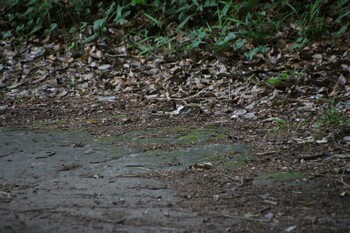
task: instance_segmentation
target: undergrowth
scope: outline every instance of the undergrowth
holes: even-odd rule
[[[307,1],[272,0],[268,1],[246,0],[241,1],[227,0],[218,1],[210,0],[170,0],[166,1],[158,0],[123,0],[119,1],[71,0],[55,0],[51,1],[39,0],[5,0],[0,3],[0,12],[4,16],[0,22],[2,38],[9,38],[15,35],[27,37],[40,35],[58,37],[70,42],[79,37],[82,44],[98,40],[127,43],[137,49],[142,54],[151,54],[163,50],[168,54],[176,54],[179,50],[186,54],[198,48],[214,51],[236,51],[241,50],[249,61],[257,53],[263,53],[269,50],[269,45],[275,43],[282,38],[287,41],[294,42],[293,49],[299,49],[307,45],[309,39],[318,38],[325,36],[339,37],[348,32],[350,13],[350,0],[329,1],[325,0]],[[130,38],[125,42],[123,37]],[[134,37],[138,40],[129,39]],[[248,44],[253,46],[244,46]]]

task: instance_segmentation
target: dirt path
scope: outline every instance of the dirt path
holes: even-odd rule
[[[321,146],[312,148],[298,145],[268,144],[263,137],[259,137],[259,130],[249,125],[239,127],[229,122],[222,122],[217,118],[189,117],[185,119],[153,117],[143,119],[126,114],[114,116],[113,121],[105,116],[111,112],[104,112],[89,116],[89,119],[68,121],[63,115],[27,114],[16,114],[0,130],[0,232],[227,232],[350,232],[350,207],[348,157],[335,154],[327,154]],[[19,129],[13,125],[23,125]],[[311,154],[315,157],[304,157]]]

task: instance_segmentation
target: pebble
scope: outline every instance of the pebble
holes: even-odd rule
[[[98,66],[98,69],[101,70],[107,70],[111,68],[111,65],[109,64],[105,64]]]
[[[233,114],[235,114],[239,116],[243,115],[247,113],[247,110],[243,109],[238,109],[234,111]]]
[[[244,116],[247,112],[247,110],[243,109],[238,109],[234,111],[232,116],[229,118],[234,119]]]
[[[21,91],[19,94],[21,97],[28,97],[30,94],[30,92],[26,90]]]
[[[112,102],[116,100],[116,97],[114,96],[101,96],[97,99],[101,102]]]
[[[244,115],[244,118],[247,119],[257,119],[256,115],[253,113],[248,113]]]
[[[350,142],[350,136],[348,135],[349,136],[344,136],[343,141],[347,143]]]

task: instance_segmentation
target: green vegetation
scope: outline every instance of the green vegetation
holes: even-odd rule
[[[193,60],[205,58],[209,61],[216,58],[221,61],[233,61],[242,60],[248,64],[256,65],[252,73],[245,71],[247,83],[260,86],[268,86],[269,90],[256,94],[256,98],[266,96],[272,87],[280,93],[274,101],[282,108],[288,105],[289,98],[282,97],[288,95],[293,98],[306,94],[315,94],[316,89],[300,87],[304,85],[315,84],[323,88],[320,96],[327,97],[335,81],[334,77],[328,74],[321,78],[312,72],[322,64],[323,54],[329,53],[324,49],[343,46],[342,41],[346,41],[349,33],[350,11],[350,0],[329,1],[325,0],[306,1],[272,0],[267,1],[247,0],[240,1],[228,0],[215,1],[211,0],[122,0],[118,1],[74,0],[55,0],[51,1],[37,0],[2,0],[0,4],[0,12],[3,16],[0,22],[0,38],[13,42],[14,47],[22,41],[31,41],[35,43],[48,44],[53,41],[58,42],[53,51],[46,49],[42,56],[63,54],[61,50],[72,53],[72,57],[84,61],[89,58],[89,50],[98,44],[108,48],[122,48],[129,55],[142,55],[154,58],[162,54],[165,62],[189,57]],[[335,104],[310,122],[317,123],[318,128],[339,128],[348,124]],[[187,132],[177,138],[178,142],[187,143],[205,140],[218,140],[221,136],[217,134],[206,134],[200,131]],[[292,122],[279,118],[274,118],[273,127],[269,132],[275,135],[289,134],[293,126]],[[71,89],[80,88],[80,79],[74,75],[67,75],[62,82]],[[312,69],[303,64],[295,65],[305,56],[309,62],[316,57],[322,57]],[[339,90],[333,88],[335,92],[344,93],[345,77],[343,82],[338,81]],[[214,73],[219,78],[218,72],[211,69],[199,71],[204,76]],[[335,56],[329,60],[335,63],[348,58]],[[231,82],[227,88],[220,87],[223,95],[231,88]],[[241,75],[230,75],[230,82]],[[231,73],[228,65],[222,72]],[[327,44],[317,41],[326,37]],[[7,62],[5,56],[0,53],[0,58]],[[306,48],[296,54],[292,51]],[[185,78],[184,82],[193,82]],[[7,69],[3,64],[0,69]],[[343,72],[341,69],[333,73]],[[117,64],[107,64],[113,66]]]
[[[171,0],[167,1],[155,0],[133,0],[109,1],[55,0],[51,1],[39,0],[5,0],[0,2],[0,11],[4,18],[0,22],[2,38],[9,38],[15,35],[30,36],[37,35],[56,36],[79,47],[79,44],[87,43],[98,40],[120,42],[137,49],[140,54],[152,54],[159,51],[164,51],[171,55],[179,52],[186,54],[198,48],[217,51],[235,51],[245,55],[250,61],[256,53],[266,53],[269,49],[268,45],[276,43],[280,39],[279,35],[283,34],[283,39],[293,44],[290,49],[299,49],[307,45],[309,39],[327,35],[339,37],[348,31],[349,22],[350,14],[350,0],[328,1],[324,0],[308,1],[297,1],[275,0],[266,1],[248,0],[239,1],[227,0],[218,1],[210,0]]]
[[[258,177],[255,181],[256,183],[263,184],[271,184],[277,182],[288,182],[304,178],[304,176],[302,173],[296,172],[276,172],[274,173],[269,173]]]
[[[268,84],[275,87],[281,86],[285,87],[289,85],[286,84],[297,84],[305,81],[307,77],[307,75],[304,71],[300,71],[294,70],[296,71],[286,71],[282,72],[275,76],[273,76],[267,79],[266,82]]]
[[[271,85],[277,85],[281,83],[281,82],[288,81],[290,79],[290,75],[289,74],[284,72],[285,73],[278,74],[280,75],[276,77],[272,77],[267,80],[267,83]]]
[[[277,117],[271,119],[274,124],[274,126],[271,130],[271,131],[276,132],[278,132],[282,130],[286,130],[288,127],[288,121],[284,119]]]
[[[330,107],[330,108],[326,110],[318,121],[318,123],[321,127],[322,128],[329,128],[340,127],[344,126],[346,121],[342,115],[342,113],[334,107]]]

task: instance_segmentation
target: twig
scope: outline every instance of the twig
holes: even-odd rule
[[[301,160],[299,161],[303,160],[305,161],[318,159],[319,158],[332,157],[332,154],[329,152],[322,152],[322,153],[314,155],[308,156],[304,156],[298,159]]]
[[[334,158],[343,159],[350,159],[350,154],[333,154],[333,155],[327,158],[325,158],[325,160],[329,160]]]
[[[345,186],[348,187],[350,187],[350,185],[345,182],[343,178],[345,174],[346,170],[347,172],[347,168],[346,166],[343,170],[342,174],[339,181]]]
[[[244,182],[243,178],[238,178],[234,177],[224,174],[223,175],[223,176],[230,179],[230,180],[239,181],[242,185]]]
[[[0,194],[6,196],[7,198],[11,198],[11,195],[9,193],[2,191],[0,191]]]

